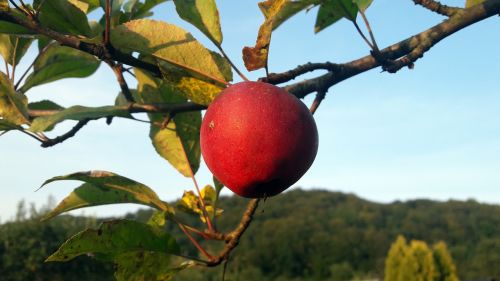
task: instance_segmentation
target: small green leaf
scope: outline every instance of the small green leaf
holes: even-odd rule
[[[164,158],[182,174],[187,177],[191,177],[199,169],[201,154],[199,138],[199,132],[201,124],[201,112],[189,112],[179,113],[169,120],[168,124],[163,124],[168,116],[157,113],[148,115],[152,123],[150,129],[150,136],[152,143],[159,155]],[[171,86],[167,85],[162,81],[154,78],[147,73],[135,68],[135,74],[139,84],[137,93],[136,100],[143,103],[177,103],[184,102],[187,100],[178,94]]]
[[[91,30],[85,12],[67,0],[52,0],[48,1],[43,1],[40,11],[39,18],[42,25],[50,28],[59,32],[77,35],[90,36]]]
[[[174,0],[177,12],[181,18],[192,24],[205,34],[211,41],[218,45],[222,44],[222,35],[218,10],[215,0]]]
[[[35,132],[51,131],[56,124],[66,120],[74,120],[79,121],[85,119],[97,119],[112,116],[122,117],[126,118],[130,116],[129,112],[127,108],[122,106],[114,106],[92,107],[77,106],[73,106],[63,110],[55,114],[47,116],[41,116],[34,119],[29,129],[30,131]]]
[[[112,220],[114,221],[105,222],[100,225],[98,229],[87,229],[75,235],[65,242],[61,246],[57,251],[46,259],[46,261],[68,261],[79,255],[91,253],[97,253],[115,256],[129,252],[136,251],[146,251],[157,252],[167,254],[179,254],[180,250],[178,245],[173,237],[169,234],[156,228],[150,226],[139,222],[126,220]]]
[[[360,11],[364,11],[370,6],[373,1],[374,0],[352,0],[357,6],[357,7]]]
[[[43,100],[41,101],[33,102],[28,104],[28,109],[31,110],[62,110],[65,108],[49,100]]]
[[[341,19],[346,18],[355,22],[358,11],[358,6],[351,0],[327,0],[320,6],[316,20],[315,28],[315,32],[317,33],[329,26],[335,23]]]
[[[145,56],[151,56],[158,59],[166,77],[170,77],[169,83],[176,87],[183,95],[194,102],[206,104],[221,91],[225,83],[232,80],[232,75],[230,65],[226,59],[204,47],[187,32],[177,26],[162,22],[151,20],[133,20],[115,28],[111,34],[112,45],[126,53],[138,52]]]
[[[11,65],[15,64],[17,65],[21,59],[25,54],[34,39],[30,38],[25,38],[17,36],[10,35],[0,34],[0,53],[6,62],[7,62]],[[15,62],[14,60],[15,57]]]
[[[469,8],[475,5],[483,3],[486,0],[466,0],[465,7],[465,8]]]
[[[263,2],[259,2],[259,6],[262,12],[265,16],[265,22],[260,26],[256,43],[255,47],[244,47],[242,53],[243,51],[243,59],[247,70],[251,71],[266,67],[267,67],[268,54],[270,45],[271,35],[274,26],[273,22],[275,18],[279,13],[286,5],[287,1],[285,0],[268,0]]]
[[[22,94],[15,91],[11,81],[3,72],[0,72],[0,117],[10,123],[17,125],[25,124],[29,123],[29,118],[27,108],[27,98]]]
[[[215,176],[213,176],[213,180],[217,195],[217,199],[218,198],[220,193],[224,186]]]
[[[93,206],[120,203],[135,203],[150,206],[164,211],[173,212],[173,209],[167,204],[159,199],[158,195],[150,188],[143,184],[119,175],[110,172],[102,171],[92,171],[88,172],[81,172],[52,178],[43,183],[42,187],[51,182],[65,180],[78,180],[86,183],[77,188],[58,205],[57,207],[44,217],[44,219],[49,219],[61,213],[76,209]]]
[[[150,11],[156,6],[169,0],[147,0],[143,3],[138,3],[139,8],[138,6],[137,12],[133,13],[133,19],[138,19],[153,15],[153,12]]]
[[[184,269],[194,265],[194,262],[188,261],[176,267],[167,266],[171,263],[170,255],[164,253],[140,251],[141,252],[130,252],[118,255],[114,260],[116,266],[116,270],[114,275],[117,281],[166,281],[170,280],[179,272]]]
[[[81,78],[90,76],[97,70],[100,64],[100,61],[91,55],[75,49],[56,44],[52,44],[42,53],[35,63],[34,68],[34,72],[30,74],[23,85],[20,90],[24,93],[32,87],[65,78]]]
[[[149,225],[160,228],[164,227],[166,223],[166,219],[168,215],[170,214],[164,211],[154,211],[147,223]]]

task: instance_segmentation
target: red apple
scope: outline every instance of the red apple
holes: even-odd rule
[[[209,106],[202,121],[200,137],[202,155],[208,167],[217,179],[235,193],[241,196],[251,198],[259,198],[272,196],[280,193],[292,185],[302,177],[312,164],[317,153],[318,143],[318,134],[315,122],[307,107],[297,98],[281,88],[270,84],[259,82],[241,82],[230,86],[221,92]]]

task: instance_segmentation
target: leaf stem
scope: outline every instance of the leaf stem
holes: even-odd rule
[[[195,240],[189,232],[182,224],[178,223],[178,224],[181,229],[185,234],[188,238],[198,250],[210,260],[213,258],[199,243]]]
[[[230,64],[231,66],[244,81],[249,81],[249,80],[235,65],[231,60],[227,54],[225,52],[220,44],[215,44],[224,57],[225,57]]]
[[[19,42],[19,38],[17,36],[16,39],[13,52],[12,63],[12,72],[11,81],[14,81],[15,79],[16,61],[17,50]]]
[[[369,33],[373,47],[374,51],[379,52],[379,49],[377,44],[369,22],[364,12],[365,11],[359,10],[359,14],[360,13],[362,17],[366,27]]]

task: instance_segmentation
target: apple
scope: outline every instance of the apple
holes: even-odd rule
[[[241,196],[249,198],[261,198],[277,195],[299,180],[311,166],[317,153],[318,145],[318,131],[313,117],[308,109],[298,98],[279,87],[267,83],[247,81],[234,84],[223,90],[209,106],[202,121],[200,134],[201,150],[204,159],[209,169],[217,179],[235,193]]]

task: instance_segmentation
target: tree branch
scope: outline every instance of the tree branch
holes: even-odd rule
[[[71,130],[64,134],[55,138],[51,139],[42,140],[41,142],[42,142],[41,146],[45,148],[50,147],[63,142],[68,139],[72,137],[82,128],[92,119],[84,119],[80,121],[71,129]]]
[[[300,98],[302,98],[311,93],[316,92],[320,89],[326,89],[344,80],[384,64],[384,70],[391,72],[395,72],[405,66],[410,66],[427,51],[441,40],[462,29],[475,23],[500,13],[500,0],[488,0],[483,3],[473,6],[467,9],[460,9],[449,18],[442,22],[418,34],[385,48],[380,51],[380,56],[386,60],[386,62],[381,61],[380,58],[375,58],[372,54],[347,63],[337,65],[337,68],[323,75],[286,86],[286,90]],[[286,76],[284,77],[294,79],[296,76],[286,74],[296,71],[300,74],[303,73],[296,70],[302,66],[284,73],[270,75],[268,80],[273,82],[282,80],[272,78]]]
[[[431,11],[432,11],[444,16],[450,17],[452,16],[463,8],[453,7],[441,4],[440,2],[433,0],[413,0],[413,1],[416,5],[420,5]]]

